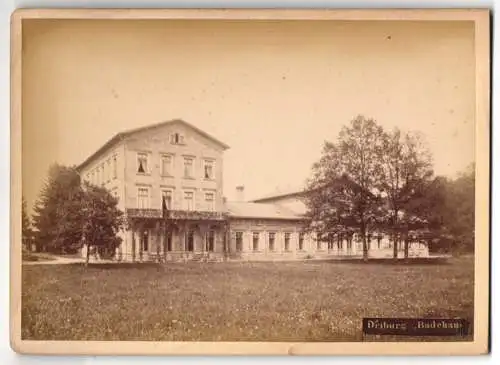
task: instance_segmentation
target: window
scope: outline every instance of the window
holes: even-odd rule
[[[207,179],[214,179],[214,161],[210,160],[204,160],[204,178]]]
[[[91,184],[95,185],[95,173],[96,172],[92,171],[91,176]]]
[[[270,233],[269,234],[269,251],[274,251],[275,249],[275,234],[276,233],[272,232]]]
[[[116,179],[117,177],[117,156],[115,156],[117,155],[113,156],[113,179]]]
[[[215,211],[215,194],[212,192],[209,192],[205,193],[205,200],[208,212],[209,211]]]
[[[113,189],[112,193],[114,198],[118,201],[119,199],[118,193],[118,189],[116,188],[114,189]]]
[[[185,241],[187,251],[192,252],[194,251],[194,231],[191,230],[186,233],[186,243]]]
[[[173,174],[173,156],[169,155],[164,155],[162,156],[161,165],[161,175],[164,176],[172,176]]]
[[[165,204],[166,209],[172,209],[172,207],[173,195],[172,190],[162,190],[162,210],[163,208],[163,204]]]
[[[304,248],[304,233],[299,233],[299,237],[298,248],[299,250],[303,250]]]
[[[258,251],[259,249],[259,232],[254,232],[253,235],[253,251]]]
[[[184,160],[184,177],[189,178],[193,178],[194,176],[194,159],[191,157],[185,157]]]
[[[290,238],[291,234],[288,232],[286,232],[284,236],[284,250],[286,251],[290,251]]]
[[[90,173],[87,173],[86,177],[86,181],[89,182],[91,182],[91,178]]]
[[[184,194],[184,209],[190,211],[194,210],[194,192],[192,191],[185,191]]]
[[[206,246],[205,247],[207,252],[214,252],[215,242],[215,232],[212,230],[208,232],[207,231],[205,239],[206,238],[205,242]]]
[[[138,206],[136,206],[140,209],[148,209],[149,207],[149,189],[140,187],[139,189],[138,187],[138,198],[137,203],[138,201]]]
[[[146,153],[138,153],[137,156],[137,173],[141,174],[145,174],[148,173],[148,154]]]
[[[241,252],[243,247],[243,232],[236,232],[236,250],[237,252]]]
[[[103,162],[101,165],[101,185],[104,185],[105,183],[105,165]]]
[[[99,185],[100,183],[100,169],[98,166],[96,169],[96,178],[95,185]]]
[[[173,144],[184,144],[184,136],[178,133],[173,133],[170,137],[170,142]]]
[[[108,182],[111,180],[111,161],[109,158],[107,161],[106,177]]]
[[[144,231],[144,232],[141,239],[141,247],[143,252],[147,252],[149,248],[149,236],[148,231]]]

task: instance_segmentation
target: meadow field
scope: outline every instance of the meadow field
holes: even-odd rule
[[[450,259],[446,262],[422,262],[393,264],[385,262],[283,262],[181,263],[159,264],[97,264],[86,267],[80,264],[52,265],[23,265],[22,280],[22,338],[28,340],[97,340],[220,341],[386,341],[402,339],[373,336],[369,339],[361,333],[361,321],[363,317],[394,317],[465,318],[473,324],[474,280],[474,259],[470,256]],[[472,340],[471,334],[465,338],[405,338],[402,340]]]

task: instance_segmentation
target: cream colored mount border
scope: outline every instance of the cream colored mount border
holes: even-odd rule
[[[12,18],[33,19],[124,19],[128,20],[173,19],[210,19],[233,20],[360,20],[364,21],[377,20],[431,21],[489,21],[489,10],[485,9],[18,9],[13,13]]]
[[[471,21],[475,22],[476,86],[476,228],[474,342],[443,342],[421,343],[408,342],[374,343],[343,343],[199,342],[111,342],[61,341],[21,341],[21,218],[11,220],[11,323],[11,345],[16,352],[35,354],[142,355],[199,355],[203,354],[224,355],[460,355],[483,354],[488,353],[489,295],[489,145],[490,95],[489,90],[490,80],[489,61],[490,57],[489,10],[485,9],[392,10],[388,9],[366,10],[241,9],[36,9],[24,9],[13,12],[11,21],[11,217],[21,217],[21,78],[21,28],[23,19],[121,19],[136,20],[159,19],[210,19],[235,20],[344,20],[371,21],[375,20],[428,21]]]

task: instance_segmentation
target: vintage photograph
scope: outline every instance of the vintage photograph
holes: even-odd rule
[[[33,18],[22,19],[19,68],[22,74],[20,110],[20,240],[12,245],[19,254],[19,337],[23,343],[42,341],[258,342],[275,343],[405,343],[467,344],[482,338],[486,352],[487,316],[477,323],[477,311],[487,311],[487,277],[476,270],[488,268],[488,145],[488,122],[478,104],[488,105],[487,96],[478,93],[478,65],[488,62],[479,57],[477,20],[393,20],[222,18],[121,19]],[[478,280],[483,300],[478,306]]]

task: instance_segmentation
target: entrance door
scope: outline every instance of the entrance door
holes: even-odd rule
[[[191,252],[195,251],[194,250],[194,232],[195,231],[191,230],[187,232],[186,237],[186,251]]]
[[[206,231],[205,242],[205,251],[210,252],[214,252],[215,248],[215,231],[211,230],[207,232]]]
[[[165,231],[165,244],[164,251],[167,252],[171,252],[172,250],[172,233],[171,231],[167,231],[166,233]]]

